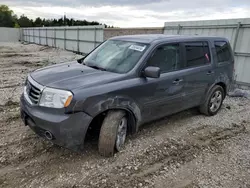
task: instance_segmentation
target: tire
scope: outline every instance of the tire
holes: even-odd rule
[[[123,148],[122,147],[124,144],[127,132],[127,120],[126,113],[123,111],[109,111],[104,120],[100,131],[98,149],[100,154],[105,157],[112,157],[114,154],[115,150],[119,151]],[[119,147],[117,147],[118,140],[119,136],[119,132],[122,122],[123,124],[126,118],[126,124],[125,137],[123,141]]]
[[[221,107],[224,99],[225,97],[225,93],[224,89],[220,86],[219,85],[215,85],[211,90],[208,95],[206,99],[205,98],[205,102],[201,105],[199,109],[201,113],[202,113],[208,116],[212,116],[217,114]],[[221,101],[219,103],[219,99],[221,97]],[[219,98],[219,94],[220,92],[221,96]],[[217,101],[218,99],[218,102],[213,102],[216,101]],[[213,107],[214,104],[214,109]],[[217,95],[218,97],[216,97]]]

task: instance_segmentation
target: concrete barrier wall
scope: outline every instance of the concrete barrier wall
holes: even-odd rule
[[[106,40],[110,38],[115,36],[128,35],[145,34],[163,34],[164,30],[164,28],[162,27],[148,27],[146,28],[108,28],[104,29],[104,40]]]
[[[12,28],[0,27],[0,42],[18,42],[20,38],[20,33],[18,28]]]
[[[49,46],[63,49],[75,52],[79,52],[85,54],[89,53],[92,50],[103,41],[103,26],[83,26],[79,27],[50,27],[28,28],[24,28],[22,29],[23,39],[24,41],[41,45],[45,45]]]

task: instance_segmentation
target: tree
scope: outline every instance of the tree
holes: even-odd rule
[[[18,16],[14,14],[12,10],[10,10],[8,6],[4,5],[0,5],[0,27],[13,27],[17,28],[22,27],[33,27],[52,26],[78,26],[97,25],[103,25],[98,22],[94,21],[80,20],[76,20],[72,18],[70,19],[66,17],[66,15],[59,19],[48,19],[37,17],[34,21],[26,16],[25,15],[21,15],[20,18],[16,17]],[[110,27],[105,24],[104,23],[105,27]]]
[[[14,28],[20,28],[20,25],[17,23],[15,23]]]
[[[13,15],[13,11],[9,9],[9,7],[5,5],[0,5],[0,27],[14,27],[15,23],[15,21]]]
[[[22,27],[32,27],[33,25],[33,21],[29,19],[29,18],[24,15],[20,15],[22,16],[17,20],[19,21],[17,21],[21,28]]]
[[[39,17],[37,17],[34,22],[34,26],[36,27],[40,27],[44,25],[44,23],[43,23],[41,18]]]
[[[59,27],[60,26],[64,26],[64,20],[65,19],[62,18],[58,19],[57,23]]]
[[[75,20],[71,18],[69,21],[69,26],[74,26],[75,24]]]

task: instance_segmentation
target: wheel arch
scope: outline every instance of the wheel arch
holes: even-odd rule
[[[123,107],[113,107],[106,109],[102,111],[101,111],[94,116],[92,120],[88,126],[87,130],[85,134],[85,140],[87,135],[88,134],[93,130],[94,130],[94,134],[99,135],[102,124],[104,119],[108,113],[108,112],[113,111],[121,110],[125,112],[128,117],[128,130],[129,134],[135,134],[138,130],[138,121],[136,117],[136,116],[133,111],[127,108]]]
[[[105,96],[102,98],[98,98],[95,100],[90,100],[86,106],[84,105],[82,105],[86,107],[82,110],[85,112],[89,114],[94,118],[97,116],[106,112],[109,110],[123,110],[127,112],[129,114],[135,119],[135,124],[138,125],[141,123],[141,109],[137,103],[132,99],[128,97],[122,96],[111,96],[107,98],[106,99]]]
[[[225,98],[227,94],[227,89],[228,89],[226,84],[225,83],[221,81],[221,82],[216,83],[215,85],[218,85],[222,87],[224,91],[224,96],[223,97]]]
[[[209,94],[214,87],[214,86],[218,85],[222,87],[224,92],[224,99],[226,97],[228,89],[227,85],[224,81],[220,80],[221,81],[218,81],[211,85],[207,90],[202,100],[203,101],[207,100],[206,99],[209,95]]]
[[[93,122],[97,121],[97,119],[101,118],[103,120],[106,115],[109,111],[116,111],[120,110],[125,111],[126,115],[128,116],[129,126],[129,132],[133,134],[137,132],[137,128],[138,128],[137,124],[137,120],[135,114],[130,109],[123,107],[114,107],[110,108],[98,113],[99,114],[96,114],[90,124],[90,126]]]

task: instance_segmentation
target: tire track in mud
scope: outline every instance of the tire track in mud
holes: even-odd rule
[[[27,128],[25,133],[21,130],[26,128],[20,118],[20,114],[15,112],[10,116],[9,116],[3,120],[1,120],[0,129],[4,133],[4,137],[1,138],[2,142],[2,145],[0,145],[0,167],[11,165],[16,165],[22,163],[27,163],[31,160],[38,157],[42,154],[49,151],[53,146],[51,143],[41,138],[32,131]],[[17,104],[14,102],[8,102],[5,106],[15,107]],[[8,131],[8,127],[12,129]],[[8,137],[11,138],[13,139],[8,139]]]
[[[32,149],[30,146],[30,143],[25,143],[28,144],[28,148],[22,155],[15,158],[10,162],[12,163],[4,166],[6,167],[2,170],[0,170],[0,179],[4,180],[4,186],[13,187],[17,184],[11,181],[13,176],[15,177],[15,182],[19,182],[18,184],[24,187],[30,186],[34,180],[38,180],[45,179],[43,183],[51,181],[56,178],[56,175],[61,172],[63,172],[63,168],[61,166],[62,160],[64,165],[74,163],[78,158],[77,154],[65,149],[53,145],[49,143],[44,143],[42,148],[40,143],[44,141],[39,140],[38,142],[33,143]],[[76,166],[72,168],[72,171],[76,170],[81,166]]]
[[[11,146],[11,144],[6,147],[10,147],[13,151],[17,148],[22,148],[27,147],[27,149],[17,155],[11,155],[8,163],[3,164],[6,168],[5,172],[0,173],[0,177],[4,180],[6,186],[10,187],[14,185],[10,180],[14,177],[19,184],[27,186],[35,182],[39,183],[42,177],[47,185],[58,179],[58,174],[63,174],[66,167],[68,173],[77,173],[76,176],[77,181],[72,181],[68,186],[83,187],[81,186],[92,187],[122,187],[126,186],[128,187],[141,185],[151,187],[154,177],[159,175],[173,166],[178,166],[183,165],[194,160],[197,156],[202,155],[203,150],[208,150],[211,152],[219,152],[222,147],[219,143],[238,135],[246,133],[245,124],[248,123],[244,121],[240,124],[232,124],[226,128],[222,128],[218,127],[213,129],[210,125],[206,125],[189,130],[186,135],[182,136],[186,139],[166,139],[161,142],[152,144],[141,151],[136,152],[131,155],[128,147],[127,159],[118,163],[118,160],[123,157],[123,153],[119,154],[114,158],[101,160],[97,152],[87,154],[86,156],[77,154],[68,150],[53,146],[31,134],[26,138],[16,142]],[[88,173],[82,177],[78,177],[80,172]],[[91,169],[88,164],[88,157],[92,165]],[[23,182],[25,178],[25,185]],[[15,168],[10,166],[16,166]]]
[[[100,170],[95,167],[89,169],[84,164],[84,170],[80,170],[78,165],[74,170],[79,171],[86,171],[90,175],[84,178],[79,185],[79,186],[94,187],[102,187],[101,185],[109,187],[118,186],[118,187],[143,185],[144,186],[151,186],[152,181],[149,180],[167,170],[173,165],[179,166],[191,161],[201,154],[204,149],[208,149],[212,152],[217,152],[220,147],[219,142],[236,136],[242,133],[246,133],[245,126],[244,120],[241,124],[233,124],[227,128],[217,128],[212,131],[209,125],[190,130],[185,140],[178,141],[170,139],[166,139],[165,141],[155,145],[150,146],[144,149],[143,152],[139,152],[134,155],[129,156],[128,160],[129,162],[122,161],[120,165],[108,166],[102,166],[102,162],[96,158],[92,163],[96,162],[96,166],[101,168]],[[81,155],[77,156],[73,152],[52,146],[47,145],[45,141],[29,136],[26,141],[21,140],[12,146],[14,150],[17,145],[22,146],[28,146],[27,150],[20,154],[15,158],[11,158],[9,163],[3,164],[6,166],[19,164],[20,161],[22,166],[28,163],[25,167],[18,167],[19,170],[15,172],[15,177],[18,179],[25,179],[27,185],[33,181],[33,178],[37,178],[40,176],[51,177],[48,182],[56,178],[54,172],[59,172],[62,170],[54,170],[62,164],[74,164],[74,160],[81,160],[85,157]],[[3,178],[8,182],[6,179],[10,180],[12,175],[6,174],[2,177],[6,176],[10,178]],[[34,169],[40,169],[38,174],[34,173]],[[44,156],[47,156],[46,160],[39,160],[40,157],[45,158]],[[118,160],[119,154],[117,159],[108,159],[108,161]],[[41,142],[44,142],[45,146],[41,147]],[[90,159],[94,156],[90,154]],[[69,157],[72,153],[73,157]],[[35,158],[35,162],[31,161]],[[78,186],[77,182],[74,185]]]
[[[4,86],[0,86],[0,89],[4,89],[11,88],[20,87],[24,86],[20,83],[18,84],[8,85]]]
[[[5,97],[0,106],[0,166],[0,187],[2,187],[3,182],[7,180],[13,187],[17,187],[15,180],[25,179],[27,174],[36,177],[37,175],[33,173],[35,169],[38,171],[42,168],[41,172],[38,174],[46,176],[47,168],[46,164],[51,165],[56,163],[55,161],[59,160],[57,164],[58,165],[62,159],[63,156],[69,157],[73,152],[59,148],[39,138],[32,131],[25,128],[24,125],[20,125],[21,121],[19,113],[19,102],[13,102],[18,101],[22,91],[21,87],[27,75],[27,73],[41,67],[68,59],[70,61],[76,58],[76,55],[72,53],[56,49],[34,45],[11,44],[11,47],[5,46],[0,46],[0,72],[1,76],[0,85],[0,94]]]
[[[140,155],[136,155],[125,164],[119,165],[115,167],[110,170],[105,172],[105,176],[102,172],[97,172],[94,176],[93,174],[82,181],[83,185],[90,187],[112,187],[119,186],[117,187],[144,186],[152,186],[150,179],[153,179],[154,176],[160,175],[169,169],[173,165],[177,167],[177,168],[181,165],[183,165],[191,161],[201,154],[205,150],[216,153],[223,149],[223,145],[220,143],[234,137],[238,136],[240,134],[246,134],[245,121],[240,124],[233,124],[227,128],[219,128],[213,131],[210,130],[209,126],[205,126],[192,131],[192,136],[187,137],[187,139],[180,141],[172,140],[168,139],[165,141],[156,145],[149,147],[143,151]],[[87,184],[83,182],[89,182]]]
[[[14,62],[13,64],[26,67],[38,68],[43,66],[44,65],[43,61],[32,61],[22,60],[24,61]]]
[[[15,102],[11,100],[9,100],[6,102],[4,103],[6,104],[0,105],[0,112],[8,111],[12,111],[10,110],[17,108],[19,109],[19,102]],[[10,117],[8,113],[7,118],[5,115],[5,118],[1,119],[0,122],[6,123],[4,122],[6,122],[6,118],[7,119],[11,120],[13,117],[13,120],[17,120],[18,118],[16,116],[20,116],[16,114],[18,113],[16,113],[15,117],[12,115]]]
[[[1,157],[0,166],[4,167],[4,166],[20,164],[21,163],[27,163],[31,160],[35,158],[37,158],[42,154],[49,151],[52,146],[53,148],[53,145],[42,140],[37,139],[37,137],[33,136],[35,137],[30,137],[22,138],[22,140],[16,141],[14,141],[6,146],[8,147],[4,146],[0,147],[1,151]],[[15,146],[19,146],[18,150],[16,149],[17,147]]]
[[[5,53],[7,52],[4,52],[0,53],[0,58],[10,58],[10,59],[14,57],[14,58],[21,57],[32,57],[33,55],[34,54],[26,53],[15,53],[11,52]]]

